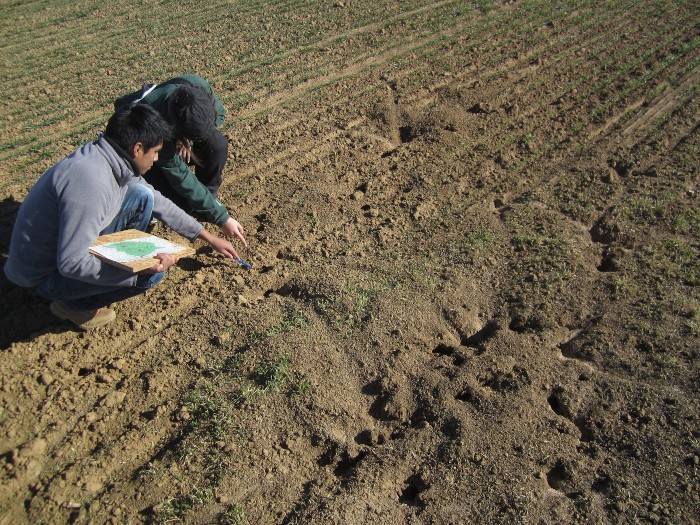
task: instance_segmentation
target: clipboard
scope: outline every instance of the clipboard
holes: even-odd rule
[[[150,268],[159,263],[159,259],[155,257],[157,253],[169,253],[179,257],[194,255],[195,251],[193,248],[180,245],[154,235],[134,229],[109,234],[100,236],[90,247],[89,252],[105,262],[130,272],[135,273],[145,269]]]

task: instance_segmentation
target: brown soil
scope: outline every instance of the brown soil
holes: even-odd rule
[[[163,284],[144,296],[117,305],[115,323],[85,334],[51,317],[47,303],[3,280],[0,313],[0,523],[264,523],[285,524],[698,523],[700,514],[700,367],[700,214],[697,197],[700,107],[697,42],[700,14],[692,2],[585,2],[577,11],[533,2],[507,2],[487,10],[444,14],[452,2],[417,3],[409,12],[387,2],[386,13],[356,21],[353,2],[324,2],[319,9],[264,18],[278,69],[269,67],[270,88],[254,84],[256,71],[229,78],[212,58],[231,60],[219,47],[225,27],[213,26],[207,40],[182,30],[180,47],[189,67],[208,77],[231,111],[225,130],[231,145],[222,198],[247,230],[250,247],[240,252],[255,268],[247,272],[198,243],[196,256],[183,260]],[[1,252],[5,258],[13,214],[36,175],[66,152],[58,150],[22,179],[20,151],[3,169]],[[282,31],[312,24],[324,37],[308,49]],[[2,111],[24,104],[24,92],[40,86],[15,88]],[[47,93],[58,104],[70,104],[71,85]],[[25,129],[17,116],[2,131],[3,142]],[[324,12],[349,19],[340,28],[324,27]],[[230,54],[254,45],[230,36]],[[109,109],[104,94],[93,127]],[[80,113],[61,126],[82,126]],[[138,85],[128,71],[118,77]],[[193,63],[186,44],[199,52]]]

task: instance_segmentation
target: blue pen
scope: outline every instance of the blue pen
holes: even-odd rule
[[[249,270],[253,268],[253,266],[246,262],[242,260],[237,258],[233,258],[233,260],[237,262],[244,267],[244,268]]]

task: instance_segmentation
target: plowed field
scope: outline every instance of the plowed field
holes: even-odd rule
[[[221,199],[246,229],[250,247],[239,251],[252,270],[232,265],[202,244],[149,294],[116,305],[117,321],[87,334],[52,316],[47,303],[2,279],[0,307],[0,523],[5,524],[427,524],[698,523],[700,519],[700,198],[700,5],[690,0],[517,1],[409,0],[169,1],[5,0],[0,8],[3,95],[0,105],[0,260],[4,262],[15,211],[42,171],[102,130],[117,96],[189,71],[207,78],[228,111],[223,129],[231,145]],[[155,233],[180,240],[161,225]]]

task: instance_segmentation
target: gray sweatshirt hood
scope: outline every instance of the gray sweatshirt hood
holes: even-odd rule
[[[101,135],[93,144],[98,147],[100,153],[107,161],[111,167],[116,181],[120,187],[125,186],[134,175],[139,175],[136,165],[128,155],[126,151],[110,138],[103,135]]]

